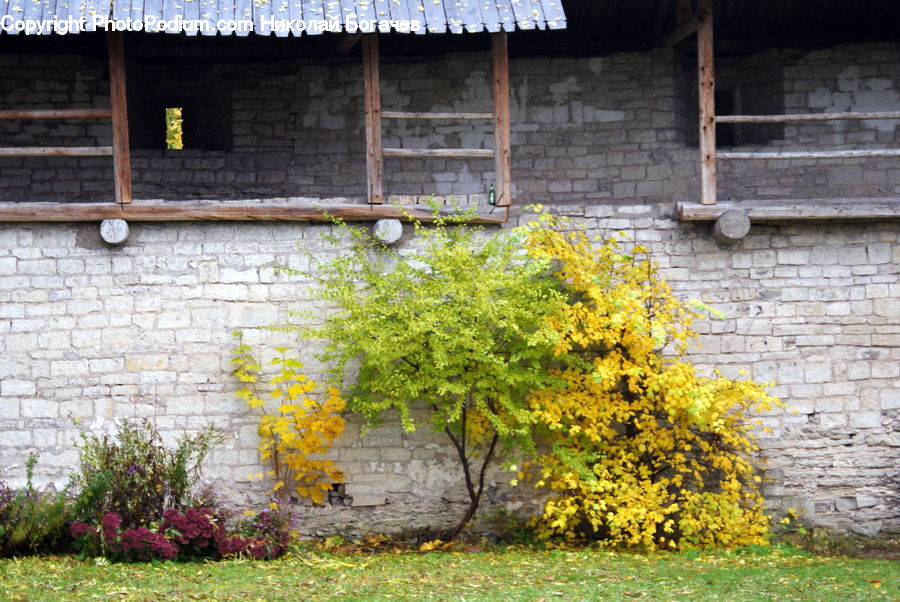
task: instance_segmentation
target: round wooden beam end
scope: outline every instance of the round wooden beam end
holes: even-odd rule
[[[373,234],[374,238],[383,244],[390,245],[399,241],[403,233],[402,223],[397,219],[381,219],[375,222],[373,229]]]
[[[109,244],[114,245],[119,245],[125,242],[129,235],[129,227],[127,222],[122,219],[104,219],[100,225],[100,234],[102,239]]]
[[[742,239],[750,232],[751,222],[749,218],[743,211],[735,209],[731,209],[726,211],[718,217],[713,226],[712,233],[714,239],[721,244],[728,244],[733,243]]]

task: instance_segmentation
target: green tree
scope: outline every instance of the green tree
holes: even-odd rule
[[[528,391],[548,386],[552,378],[545,369],[558,336],[543,319],[559,310],[563,299],[547,275],[549,262],[524,258],[521,241],[508,231],[487,237],[477,228],[460,225],[451,220],[439,220],[432,228],[416,224],[417,244],[401,253],[382,247],[361,229],[339,228],[349,234],[349,249],[308,276],[319,281],[321,298],[339,307],[315,333],[328,341],[321,358],[332,366],[331,378],[338,382],[358,368],[358,374],[346,394],[348,408],[376,424],[388,410],[396,410],[403,428],[409,433],[419,427],[410,408],[414,405],[430,409],[427,422],[435,431],[446,433],[459,458],[470,503],[464,515],[448,537],[453,540],[474,516],[483,493],[487,466],[501,450],[534,449],[532,426],[536,419],[527,402]]]

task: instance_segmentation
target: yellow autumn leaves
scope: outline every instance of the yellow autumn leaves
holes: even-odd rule
[[[303,365],[297,360],[287,356],[287,348],[275,348],[278,355],[268,363],[277,373],[267,381],[271,390],[267,395],[269,402],[258,392],[262,377],[260,364],[253,358],[251,347],[239,339],[239,344],[233,351],[234,374],[243,385],[236,393],[251,408],[260,410],[258,431],[260,438],[259,448],[262,460],[269,463],[268,475],[274,481],[268,495],[275,500],[282,499],[288,489],[316,504],[323,503],[332,485],[343,481],[343,474],[331,460],[321,459],[344,429],[344,420],[340,415],[346,404],[337,389],[329,388],[318,394],[318,385],[301,372]]]
[[[597,539],[611,546],[674,548],[711,545],[743,545],[762,542],[768,526],[756,484],[755,445],[747,424],[750,408],[764,410],[781,403],[753,381],[701,376],[684,358],[695,312],[691,305],[676,298],[651,262],[647,248],[610,239],[597,247],[585,233],[545,214],[525,229],[528,252],[532,257],[552,259],[570,303],[550,321],[560,338],[555,350],[560,362],[554,372],[565,384],[531,393],[532,411],[544,423],[552,450],[531,464],[531,474],[537,486],[551,491],[542,513],[532,523],[542,537],[562,536],[568,539]]]
[[[449,229],[438,229],[424,239],[432,253],[423,255],[427,269],[398,260],[392,269],[369,263],[369,246],[325,265],[323,297],[345,310],[330,317],[320,334],[332,342],[318,359],[336,363],[339,374],[350,359],[362,358],[356,388],[347,392],[351,410],[371,420],[393,407],[405,429],[414,429],[410,404],[427,399],[433,406],[432,427],[449,434],[464,460],[464,472],[479,445],[487,449],[482,461],[489,462],[496,442],[530,456],[512,482],[527,479],[550,494],[541,514],[531,522],[540,536],[599,541],[609,546],[664,549],[762,543],[768,527],[757,485],[758,462],[748,416],[782,404],[755,381],[700,374],[685,356],[697,314],[714,312],[703,303],[678,299],[658,273],[647,249],[626,239],[598,241],[564,221],[545,214],[491,247],[491,238],[474,252],[466,237]],[[252,408],[262,410],[259,426],[261,456],[270,463],[274,498],[284,487],[318,504],[343,476],[331,461],[320,459],[343,430],[344,401],[336,389],[317,394],[318,386],[301,373],[302,365],[282,348],[270,365],[276,370],[266,398],[258,392],[261,368],[242,341],[234,351],[235,374],[245,385],[237,394]],[[472,517],[481,496],[470,491],[471,509],[459,527]]]

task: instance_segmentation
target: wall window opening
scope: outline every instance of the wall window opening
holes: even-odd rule
[[[170,150],[181,150],[184,148],[183,135],[183,111],[182,107],[169,107],[165,109],[165,123],[166,127],[165,134],[165,140],[166,148]]]

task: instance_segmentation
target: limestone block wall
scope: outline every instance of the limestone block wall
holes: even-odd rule
[[[141,60],[128,62],[135,197],[180,200],[195,198],[365,197],[365,165],[361,65],[355,57],[246,64],[163,65]],[[510,72],[514,191],[521,202],[636,203],[693,199],[697,197],[696,76],[693,59],[669,48],[596,57],[513,57]],[[720,56],[717,69],[721,91],[733,94],[734,108],[745,112],[895,110],[900,92],[900,44],[868,43],[814,50],[774,49],[739,57]],[[723,199],[852,197],[894,196],[900,189],[900,164],[893,158],[834,161],[721,161],[720,194]],[[488,53],[462,53],[437,57],[383,60],[382,91],[384,110],[433,111],[489,111],[491,106]],[[75,55],[0,55],[0,104],[5,108],[37,108],[109,106],[105,61]],[[111,161],[107,158],[4,158],[0,172],[0,200],[111,200]],[[735,150],[872,148],[897,145],[897,123],[888,120],[741,127]],[[494,174],[490,160],[388,159],[384,170],[388,195],[468,195],[485,193]],[[384,145],[418,148],[491,147],[491,124],[451,121],[414,123],[385,121]],[[110,144],[110,126],[101,122],[5,122],[0,123],[2,145]],[[162,151],[163,107],[185,106],[185,151]]]
[[[227,432],[227,443],[212,454],[205,477],[238,498],[258,499],[263,485],[248,481],[248,475],[260,472],[254,416],[232,395],[237,386],[229,374],[230,331],[244,329],[248,340],[263,349],[285,340],[255,328],[285,318],[289,309],[303,309],[320,316],[325,309],[312,300],[309,283],[283,278],[264,265],[274,261],[303,266],[297,245],[324,256],[333,251],[323,240],[331,226],[296,223],[221,223],[135,224],[128,242],[118,249],[101,244],[95,224],[6,224],[0,224],[0,467],[3,477],[21,482],[27,452],[40,453],[38,481],[62,483],[76,464],[74,417],[93,433],[111,429],[116,419],[148,416],[168,438],[212,420]],[[732,374],[745,367],[757,379],[775,381],[774,392],[788,401],[789,411],[774,411],[762,417],[773,432],[761,437],[770,468],[765,491],[773,506],[800,507],[812,521],[852,528],[862,533],[898,532],[898,496],[900,377],[900,230],[896,223],[790,223],[754,226],[749,236],[733,248],[719,248],[704,225],[675,222],[673,204],[630,205],[551,203],[599,235],[625,230],[652,249],[666,276],[680,296],[709,300],[729,317],[698,325],[702,334],[692,353],[698,364]],[[360,437],[360,423],[352,419],[332,455],[348,476],[344,497],[333,496],[332,505],[303,509],[306,532],[400,528],[453,522],[465,494],[451,450],[442,437],[424,431],[405,435],[392,420]],[[507,488],[508,474],[492,471],[485,510],[497,505],[515,509],[531,501],[528,492]],[[298,346],[313,376],[322,370],[312,358],[316,346]],[[400,245],[416,244],[409,231]]]

